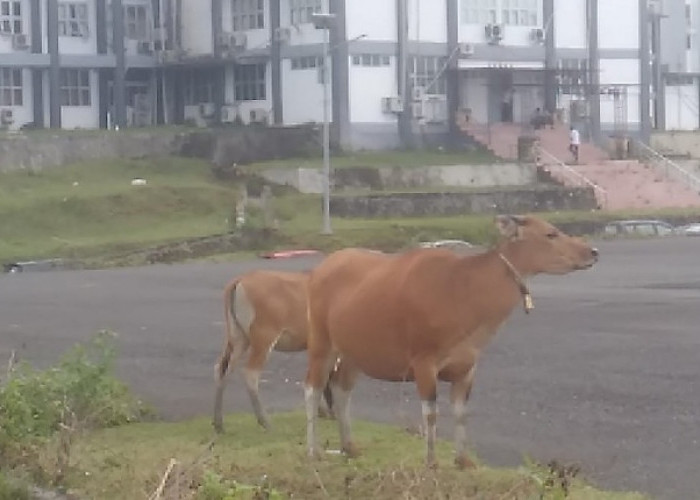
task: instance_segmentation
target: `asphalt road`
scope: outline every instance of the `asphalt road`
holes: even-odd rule
[[[565,276],[535,278],[531,283],[536,309],[529,317],[517,310],[483,355],[470,404],[469,438],[481,459],[496,466],[518,464],[525,453],[538,459],[580,463],[587,477],[603,487],[644,491],[657,498],[686,500],[700,497],[700,238],[673,238],[662,240],[600,242],[601,260],[594,269]],[[0,276],[0,361],[16,348],[21,357],[45,367],[75,342],[89,338],[101,328],[118,331],[121,354],[119,373],[145,399],[156,406],[167,418],[177,419],[211,412],[213,365],[223,341],[221,295],[223,284],[235,274],[257,267],[296,269],[310,268],[318,259],[301,259],[220,264],[204,263],[99,271],[30,273]],[[353,402],[353,415],[402,425],[419,419],[420,411],[412,386],[360,380]],[[301,407],[305,356],[273,354],[260,391],[270,410]],[[250,411],[240,377],[231,380],[224,400],[228,411]],[[440,391],[441,410],[440,431],[447,438],[452,431],[445,386]]]

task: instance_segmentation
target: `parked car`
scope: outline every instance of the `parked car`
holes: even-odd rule
[[[677,234],[676,228],[670,224],[664,221],[651,219],[653,220],[618,220],[609,222],[604,229],[605,236],[622,236],[626,235],[635,236],[669,236]]]
[[[676,228],[677,233],[682,235],[689,236],[700,236],[700,223],[690,223]]]

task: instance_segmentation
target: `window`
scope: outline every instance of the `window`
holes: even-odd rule
[[[0,33],[6,33],[19,34],[23,32],[22,27],[22,16],[21,1],[15,0],[11,1],[3,0],[0,3]]]
[[[23,106],[23,101],[22,70],[17,68],[0,68],[0,105],[5,106]]]
[[[146,5],[128,5],[124,7],[125,21],[125,34],[128,39],[137,40],[147,40],[149,36],[148,21],[148,11]]]
[[[462,14],[462,22],[466,24],[481,24],[498,23],[498,10],[497,6],[498,0],[462,0],[461,6]]]
[[[426,87],[426,94],[446,94],[446,84],[443,70],[447,60],[445,57],[424,56],[412,56],[410,63],[410,76],[413,86]],[[436,81],[435,77],[441,71],[440,77]],[[427,88],[429,84],[431,88]]]
[[[291,24],[294,25],[302,24],[311,22],[311,14],[315,12],[321,12],[323,8],[322,4],[322,0],[290,0],[290,16]]]
[[[540,12],[540,0],[462,0],[461,7],[462,22],[466,24],[481,24],[481,25],[501,23],[505,25],[524,26],[536,26],[539,24]]]
[[[323,58],[319,56],[305,56],[291,59],[291,70],[298,70],[320,68],[323,64]]]
[[[85,69],[62,69],[60,74],[61,96],[62,106],[91,106],[91,101],[90,76],[89,70]]]
[[[265,27],[264,19],[265,15],[264,6],[264,0],[232,0],[233,31],[243,31],[253,29],[259,29]]]
[[[187,73],[185,77],[184,88],[184,99],[186,105],[195,105],[203,103],[213,103],[213,83],[217,77],[213,71],[203,71],[200,70]]]
[[[358,55],[353,55],[352,60],[353,65],[358,66],[368,66],[372,67],[385,66],[390,66],[390,56],[386,55],[370,54],[356,54]]]
[[[235,93],[235,99],[238,101],[266,100],[266,64],[244,64],[234,66],[234,75],[235,83],[234,87]]]
[[[685,6],[685,13],[686,25],[689,27],[693,26],[692,25],[692,9],[691,5],[687,4]]]
[[[89,33],[88,8],[86,3],[70,2],[63,2],[58,5],[58,28],[59,36],[70,37],[87,37]]]
[[[561,94],[584,96],[588,82],[588,61],[585,59],[562,59],[559,64],[559,90]]]

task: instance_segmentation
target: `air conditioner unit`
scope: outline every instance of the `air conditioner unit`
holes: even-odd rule
[[[545,33],[544,29],[540,28],[533,28],[530,33],[530,38],[533,43],[541,44],[544,43],[545,39]]]
[[[263,108],[256,108],[250,110],[249,114],[251,123],[266,123],[268,118],[268,111]]]
[[[247,45],[247,37],[246,33],[240,32],[236,32],[238,33],[233,33],[230,37],[230,45],[235,48],[240,49],[245,49]]]
[[[288,27],[277,27],[275,32],[274,40],[278,42],[283,43],[289,42],[291,35],[291,29]]]
[[[221,121],[225,123],[231,123],[235,121],[238,114],[238,107],[234,105],[224,105],[221,110]]]
[[[422,101],[425,95],[425,87],[421,86],[414,86],[412,89],[412,101]]]
[[[403,112],[403,103],[401,98],[396,96],[386,97],[381,98],[382,113],[389,114],[399,113]]]
[[[503,25],[499,24],[489,24],[485,26],[485,34],[486,38],[490,43],[495,44],[499,43],[503,38]]]
[[[141,40],[142,41],[138,41],[136,47],[137,53],[142,54],[152,54],[153,52],[153,44],[151,41]]]
[[[28,35],[19,33],[12,36],[12,48],[16,50],[23,50],[29,47],[28,39]]]
[[[199,115],[204,118],[209,118],[213,117],[214,113],[214,107],[213,103],[200,103],[199,106]]]
[[[232,34],[228,33],[219,33],[217,39],[217,46],[221,49],[227,50],[231,48],[232,44]]]
[[[475,52],[475,48],[473,44],[469,43],[460,43],[458,46],[458,55],[464,57],[469,57],[473,56]]]
[[[15,122],[14,121],[13,110],[9,108],[2,108],[4,109],[0,109],[0,124],[5,125],[10,125]]]

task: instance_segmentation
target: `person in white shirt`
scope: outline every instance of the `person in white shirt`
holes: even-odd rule
[[[578,131],[575,127],[571,126],[570,133],[570,144],[569,149],[574,157],[575,162],[578,163],[579,159],[580,136]]]

